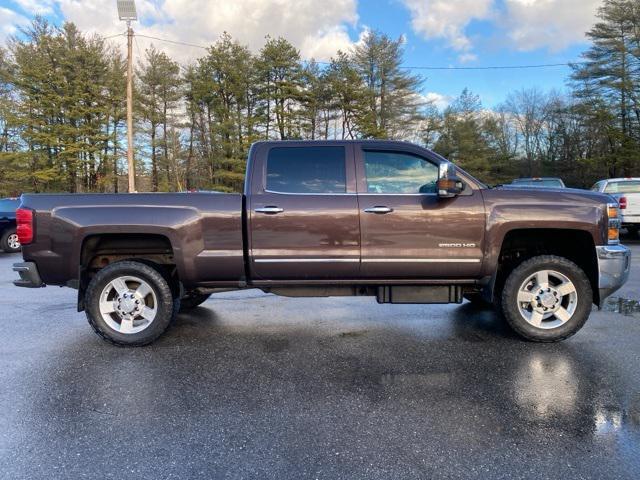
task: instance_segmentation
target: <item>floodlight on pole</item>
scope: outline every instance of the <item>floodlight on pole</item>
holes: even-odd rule
[[[137,20],[137,13],[135,4],[135,0],[117,0],[117,5],[119,17],[120,20],[129,22]]]
[[[117,0],[117,4],[119,19],[127,22],[127,124],[127,130],[128,148],[127,152],[128,168],[128,190],[130,194],[136,192],[135,181],[135,172],[133,134],[133,66],[132,51],[133,31],[131,27],[131,22],[137,20],[137,12],[134,0]]]

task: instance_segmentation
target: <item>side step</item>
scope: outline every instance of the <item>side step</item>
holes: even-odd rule
[[[378,303],[383,304],[387,303],[392,304],[434,304],[463,303],[462,285],[438,285],[436,286],[386,286],[378,287],[376,298]]]

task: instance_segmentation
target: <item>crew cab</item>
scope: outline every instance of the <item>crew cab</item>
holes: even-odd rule
[[[640,178],[618,178],[603,180],[596,183],[592,188],[592,190],[609,194],[618,201],[621,211],[621,218],[622,226],[628,230],[630,234],[637,236],[640,230]]]
[[[20,251],[20,245],[18,236],[16,230],[16,211],[20,203],[17,198],[5,198],[0,200],[0,250],[1,250],[7,253],[15,253]]]
[[[550,195],[540,188],[526,189],[490,188],[435,153],[412,144],[388,141],[257,142],[250,148],[244,194],[202,193],[59,195],[23,195],[18,213],[18,228],[25,261],[14,266],[21,278],[14,283],[20,287],[67,286],[78,289],[78,308],[85,311],[90,325],[102,338],[117,345],[145,345],[165,332],[177,312],[195,307],[217,292],[254,288],[279,295],[298,297],[371,296],[381,303],[401,304],[488,302],[497,306],[515,331],[528,340],[551,342],[567,338],[581,328],[592,310],[629,278],[630,251],[619,243],[619,205],[602,193],[565,189]]]

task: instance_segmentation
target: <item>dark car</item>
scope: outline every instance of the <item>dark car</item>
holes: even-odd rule
[[[21,201],[17,198],[6,198],[4,199],[0,199],[0,249],[8,253],[15,253],[20,251],[20,245],[16,229],[16,211]]]
[[[565,184],[560,178],[548,177],[532,177],[530,178],[524,178],[514,179],[508,187],[541,188],[566,188]]]

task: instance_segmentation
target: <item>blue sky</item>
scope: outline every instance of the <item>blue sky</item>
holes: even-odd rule
[[[133,26],[138,33],[201,45],[211,44],[223,31],[227,31],[254,50],[259,49],[265,35],[284,36],[300,49],[303,57],[327,60],[339,49],[349,49],[368,28],[380,30],[394,37],[404,36],[406,43],[405,66],[446,66],[471,67],[560,63],[577,60],[587,46],[584,33],[595,21],[600,0],[136,0],[141,21]],[[466,87],[479,94],[486,107],[493,107],[504,99],[508,92],[522,88],[564,89],[570,69],[565,67],[525,70],[492,70],[420,71],[425,78],[424,94],[444,105]],[[39,13],[57,23],[67,20],[75,22],[84,31],[110,35],[124,31],[124,26],[117,19],[115,0],[0,0],[0,41]],[[136,44],[136,51],[141,52],[152,43],[185,63],[204,53],[201,49],[159,42],[139,37]],[[113,42],[122,43],[122,39],[117,37]]]

